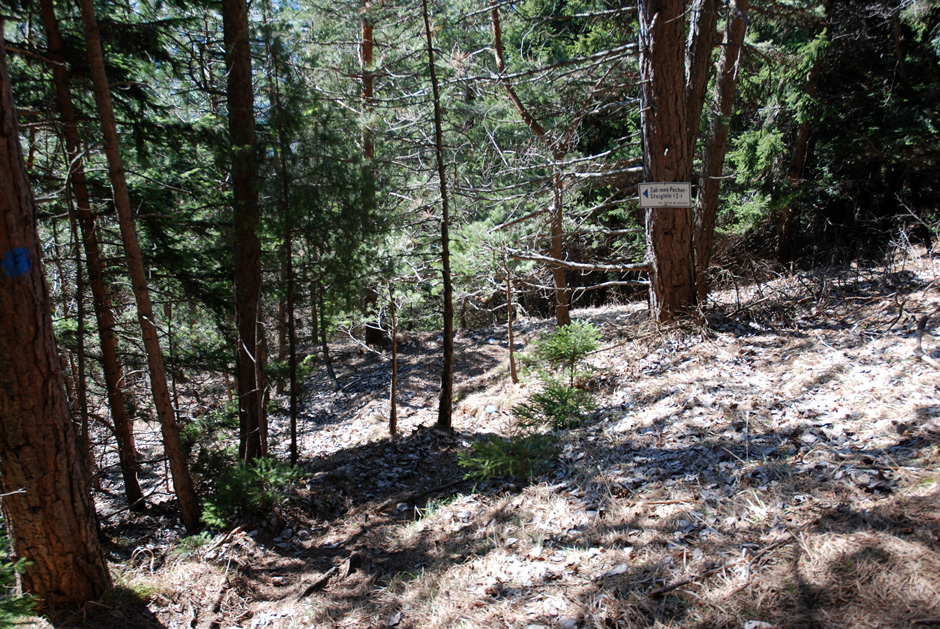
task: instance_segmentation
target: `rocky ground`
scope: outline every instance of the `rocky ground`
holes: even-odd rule
[[[561,434],[561,453],[545,474],[532,480],[504,479],[475,485],[465,480],[456,457],[484,435],[510,436],[517,427],[510,409],[538,386],[531,380],[509,382],[506,328],[459,332],[454,434],[435,433],[440,336],[412,333],[401,343],[398,438],[387,437],[389,358],[351,343],[337,345],[333,357],[342,389],[335,393],[322,369],[308,379],[299,435],[304,475],[285,505],[223,534],[185,541],[170,502],[155,494],[148,514],[131,516],[101,494],[104,525],[119,586],[105,601],[54,617],[58,627],[350,627],[747,627],[940,627],[940,344],[937,339],[940,259],[904,255],[886,267],[857,267],[796,274],[717,292],[698,320],[664,330],[649,323],[644,303],[575,312],[575,318],[595,322],[604,333],[603,348],[589,358],[592,374],[585,382],[599,404],[590,422]],[[525,318],[516,327],[516,343],[523,350],[552,323]],[[284,414],[274,417],[272,442],[279,458],[287,457]]]

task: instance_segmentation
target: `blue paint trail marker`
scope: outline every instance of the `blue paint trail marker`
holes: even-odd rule
[[[25,274],[29,271],[32,265],[31,255],[29,250],[25,248],[17,248],[3,254],[3,258],[0,262],[0,270],[2,274],[10,277],[15,278]]]

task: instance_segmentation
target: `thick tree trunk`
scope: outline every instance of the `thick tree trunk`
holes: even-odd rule
[[[441,387],[439,401],[438,417],[435,427],[441,430],[452,431],[454,360],[454,314],[453,291],[450,262],[450,246],[449,231],[450,225],[449,202],[443,146],[442,114],[439,88],[435,65],[435,59],[428,4],[428,0],[422,0],[422,6],[434,109],[434,141],[442,208],[441,225],[441,251],[443,286],[443,326]]]
[[[258,338],[259,332],[261,280],[261,252],[258,234],[260,219],[257,185],[255,129],[248,13],[245,0],[223,0],[222,9],[228,80],[227,91],[232,159],[232,174],[234,205],[235,271],[235,300],[237,343],[236,366],[240,422],[239,457],[246,462],[264,455],[263,408],[260,375],[263,366],[260,362]]]
[[[97,21],[92,0],[79,0],[85,32],[89,64],[93,82],[95,98],[101,123],[104,150],[107,158],[115,208],[117,212],[130,278],[137,308],[137,314],[146,353],[155,408],[161,424],[165,452],[170,464],[174,487],[184,524],[189,532],[200,529],[200,511],[183,449],[167,382],[167,378],[146,273],[130,206],[130,201],[120,149],[116,124],[104,62]]]
[[[691,180],[692,158],[692,142],[688,136],[686,83],[684,67],[683,32],[684,1],[680,0],[639,0],[639,41],[641,82],[641,115],[644,146],[644,178],[650,182],[686,182]],[[695,271],[692,242],[692,217],[689,208],[651,208],[646,210],[647,257],[650,279],[650,305],[653,318],[659,322],[668,322],[695,306]]]
[[[98,523],[83,467],[81,451],[72,424],[50,316],[51,306],[43,278],[34,203],[19,142],[10,79],[8,75],[0,19],[0,313],[0,444],[0,492],[4,493],[3,506],[16,557],[25,557],[32,563],[23,575],[24,588],[50,606],[81,605],[102,595],[111,582],[105,557],[98,539]]]
[[[708,292],[708,268],[710,263],[721,179],[727,148],[729,132],[729,120],[733,107],[737,77],[744,37],[747,25],[744,17],[749,8],[749,0],[736,0],[735,5],[738,11],[731,14],[728,19],[716,71],[715,84],[713,90],[714,112],[711,116],[696,204],[694,240],[696,266],[697,298],[699,302],[705,302]]]
[[[115,323],[110,292],[104,280],[104,262],[101,253],[83,165],[81,145],[61,40],[52,0],[40,0],[40,7],[47,38],[48,53],[52,61],[53,75],[70,165],[69,179],[77,204],[76,218],[80,229],[92,293],[108,401],[118,447],[119,459],[127,500],[132,509],[145,508],[144,498],[137,476],[139,467],[132,419],[128,417],[121,387],[123,371],[119,357],[114,333]]]

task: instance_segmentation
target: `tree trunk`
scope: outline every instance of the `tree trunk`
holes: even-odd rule
[[[266,45],[270,62],[269,93],[274,110],[277,134],[277,140],[273,146],[276,172],[280,183],[279,208],[283,224],[282,270],[286,288],[286,297],[280,302],[283,306],[279,318],[279,337],[279,358],[285,359],[285,339],[288,369],[289,391],[290,453],[291,464],[296,464],[299,457],[297,439],[298,397],[295,308],[295,282],[293,260],[293,226],[290,195],[290,180],[288,170],[289,143],[284,126],[283,110],[278,85],[280,79],[278,58],[271,45],[272,43],[265,9]]]
[[[710,73],[712,52],[716,39],[717,13],[717,0],[693,0],[690,12],[690,27],[687,36],[685,67],[687,102],[687,131],[689,140],[694,148],[699,129]]]
[[[53,76],[70,165],[69,179],[77,204],[76,218],[80,228],[97,324],[107,396],[118,447],[119,460],[128,504],[133,509],[142,509],[146,506],[137,475],[139,469],[133,423],[127,413],[122,390],[123,370],[118,354],[114,331],[115,325],[111,296],[104,279],[104,263],[100,248],[83,166],[81,145],[61,40],[52,0],[40,0],[40,7],[47,38],[48,53],[52,61]]]
[[[564,208],[563,201],[563,180],[560,168],[556,164],[553,168],[553,200],[550,220],[551,244],[551,257],[558,261],[564,259],[563,235],[564,230],[563,223]],[[560,327],[571,324],[569,309],[569,303],[565,272],[563,268],[557,265],[552,265],[551,269],[554,289],[556,324]],[[561,161],[564,156],[556,153],[555,158],[556,162]]]
[[[361,92],[363,113],[366,117],[371,113],[372,109],[374,85],[374,26],[369,12],[372,4],[371,0],[361,0],[361,37],[360,50]],[[367,119],[362,129],[363,156],[367,167],[371,169],[375,154],[374,135],[371,122]],[[366,202],[370,202],[368,195],[368,190]],[[367,177],[367,182],[372,178]]]
[[[287,319],[288,353],[289,404],[291,443],[291,463],[296,465],[298,458],[297,433],[297,423],[299,412],[299,398],[297,368],[297,342],[295,311],[295,283],[293,263],[292,230],[289,208],[286,208],[285,241],[287,268],[287,294],[286,299]]]
[[[552,258],[559,260],[564,258],[563,235],[564,198],[562,173],[558,164],[564,159],[566,151],[553,148],[551,140],[546,131],[530,113],[516,93],[508,78],[503,78],[501,82],[511,102],[528,128],[552,151],[554,160],[553,173],[552,203],[550,217],[550,253]],[[558,326],[570,325],[569,302],[565,271],[559,265],[551,265],[554,291],[556,322]],[[497,64],[497,70],[501,75],[506,69],[503,47],[498,0],[490,0],[491,21],[494,39],[494,52]],[[567,142],[560,142],[559,146],[567,146]],[[569,134],[569,140],[574,134]]]
[[[259,332],[261,279],[261,252],[258,234],[260,219],[257,185],[255,134],[248,12],[245,0],[222,0],[222,10],[228,79],[227,92],[232,159],[232,174],[234,205],[235,269],[235,300],[237,343],[236,366],[240,423],[239,457],[246,462],[264,455],[262,392],[259,374],[264,367],[260,362],[258,339]]]
[[[155,408],[161,424],[165,452],[170,465],[174,487],[184,524],[189,531],[194,532],[200,528],[200,510],[180,438],[179,430],[171,400],[148,283],[130,205],[130,201],[120,149],[116,124],[105,67],[97,21],[92,0],[78,0],[85,32],[89,65],[94,87],[94,94],[101,123],[104,150],[108,161],[109,173],[129,274],[136,303],[138,321],[142,332]]]
[[[506,275],[507,324],[508,339],[509,347],[509,358],[510,376],[512,384],[517,384],[519,381],[515,359],[514,336],[514,319],[513,304],[512,279],[508,259],[504,259],[504,267]]]
[[[441,430],[452,431],[454,360],[454,315],[453,292],[450,263],[449,214],[449,202],[443,146],[442,114],[439,88],[435,65],[435,59],[428,4],[428,0],[422,0],[422,7],[428,55],[428,64],[431,82],[434,111],[434,133],[435,151],[442,205],[441,228],[441,253],[443,284],[443,326],[441,386],[437,421],[435,427]]]
[[[331,385],[333,391],[338,392],[341,388],[335,373],[329,351],[325,309],[322,288],[318,283],[315,291],[312,292],[312,297],[316,295],[316,311],[313,318],[317,320],[317,314],[319,314],[319,323],[318,327],[325,366]]]
[[[650,182],[686,182],[691,180],[692,144],[688,136],[686,87],[683,44],[684,4],[683,0],[639,0],[639,37],[641,86],[641,118],[644,147],[644,179]],[[647,259],[650,278],[650,306],[653,319],[662,323],[671,321],[695,306],[695,272],[692,242],[692,218],[690,210],[683,208],[649,208],[646,212]]]
[[[66,279],[66,275],[62,260],[62,244],[59,236],[58,221],[52,220],[51,225],[53,251],[52,260],[56,270],[56,276],[60,287],[59,294],[62,310],[62,319],[69,320],[69,308],[71,300],[69,293],[70,282]],[[77,404],[76,386],[78,379],[78,375],[73,353],[66,349],[60,352],[60,360],[67,396],[70,401],[70,408],[74,411]]]
[[[50,606],[81,605],[102,595],[111,582],[106,560],[98,538],[98,523],[83,467],[82,456],[71,419],[50,316],[51,306],[43,276],[34,202],[19,142],[10,78],[7,73],[3,37],[3,22],[0,18],[0,313],[0,439],[0,492],[4,493],[3,508],[16,556],[31,561],[22,578],[24,588]]]
[[[398,385],[398,327],[395,298],[393,285],[389,282],[388,287],[390,308],[391,330],[391,375],[389,399],[390,406],[389,423],[389,431],[392,438],[396,437],[398,430],[397,395]]]
[[[101,490],[100,477],[97,472],[93,450],[90,437],[90,421],[87,397],[85,340],[86,326],[85,288],[79,231],[71,198],[69,198],[69,217],[75,255],[77,311],[77,366],[78,380],[76,390],[78,408],[80,420],[80,442],[87,465],[86,475],[91,486],[95,490]]]
[[[710,263],[721,179],[729,135],[729,120],[733,107],[737,77],[744,37],[747,25],[744,17],[749,8],[749,0],[738,0],[734,3],[738,11],[730,14],[726,27],[720,56],[717,64],[715,84],[713,90],[714,112],[711,117],[696,202],[694,239],[696,267],[697,299],[701,304],[706,300],[708,292],[708,269]]]
[[[788,183],[792,190],[802,185],[803,175],[810,136],[812,119],[808,115],[799,125],[793,145],[793,149],[787,173]],[[793,227],[796,217],[796,211],[791,200],[778,212],[778,235],[776,253],[777,262],[784,264],[791,262],[792,254]],[[818,93],[819,83],[822,66],[822,56],[814,64],[806,76],[805,94],[814,103]],[[824,7],[825,20],[832,14],[833,0],[826,0]]]

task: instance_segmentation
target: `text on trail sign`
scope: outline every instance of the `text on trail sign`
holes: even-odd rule
[[[691,183],[672,182],[674,183],[639,183],[639,199],[641,208],[678,207],[692,207],[691,194]]]

